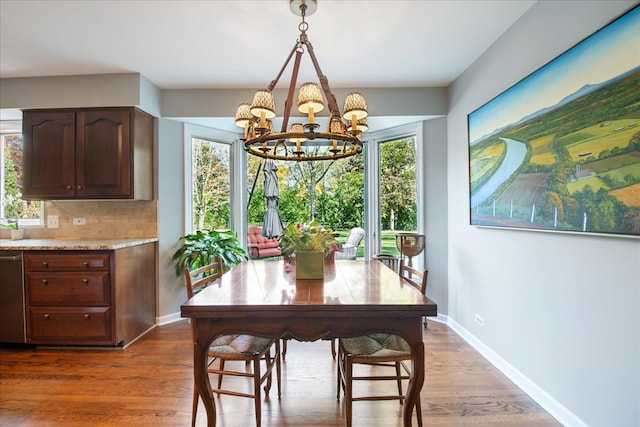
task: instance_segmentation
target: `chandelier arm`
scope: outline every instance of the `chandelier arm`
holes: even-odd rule
[[[302,54],[303,53],[301,50],[297,50],[291,77],[290,85],[289,85],[287,98],[286,98],[282,125],[281,132],[286,132],[288,127],[288,121],[290,117],[294,94],[296,86],[298,75]]]
[[[313,64],[325,95],[330,111],[340,115],[340,111],[336,99],[329,86],[327,77],[323,74],[321,70],[317,59],[314,52],[311,42],[307,40],[303,43],[306,45]]]
[[[295,52],[299,52],[300,43],[296,41],[296,43],[291,51],[288,56],[279,72],[274,80],[272,80],[267,89],[270,92],[272,92],[290,61],[292,57]]]
[[[249,208],[251,201],[255,188],[257,180],[263,164],[264,160],[259,163],[254,180],[250,190],[249,193],[247,205],[247,209],[249,209]]]

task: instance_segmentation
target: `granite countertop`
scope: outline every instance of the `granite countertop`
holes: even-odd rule
[[[134,238],[130,239],[26,239],[20,240],[0,239],[0,251],[3,250],[113,250],[150,243],[157,242],[159,238]]]

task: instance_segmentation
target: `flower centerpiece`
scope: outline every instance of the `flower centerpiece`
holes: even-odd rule
[[[320,225],[316,220],[308,224],[289,224],[283,231],[280,241],[281,252],[285,259],[291,260],[294,255],[295,257],[296,279],[324,279],[324,259],[330,255],[330,251],[337,243],[331,228]]]

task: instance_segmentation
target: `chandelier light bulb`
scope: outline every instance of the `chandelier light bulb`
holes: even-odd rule
[[[324,104],[320,87],[316,83],[310,82],[302,85],[299,90],[298,101],[298,111],[307,115],[308,113],[309,123],[314,123],[314,114],[324,110]]]

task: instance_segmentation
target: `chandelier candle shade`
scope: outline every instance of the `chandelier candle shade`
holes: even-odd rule
[[[365,100],[361,93],[353,92],[346,97],[342,114],[339,109],[336,99],[329,86],[327,77],[323,75],[306,32],[309,27],[304,18],[317,10],[317,0],[290,0],[290,9],[295,15],[303,17],[299,25],[300,35],[275,80],[271,82],[266,90],[259,90],[255,93],[252,104],[244,103],[240,104],[235,115],[235,124],[244,129],[243,141],[245,152],[267,159],[298,161],[331,160],[348,157],[361,153],[363,148],[362,133],[368,130],[366,119],[368,113]],[[306,115],[307,123],[293,123],[287,131],[301,59],[305,52],[309,54],[320,84],[309,82],[301,85],[298,92],[297,105],[298,112]],[[271,121],[276,115],[275,101],[272,92],[293,57],[294,63],[287,97],[284,107],[281,131],[275,133]],[[316,121],[316,114],[323,112],[327,108],[329,117],[326,130],[320,130],[321,125]]]

